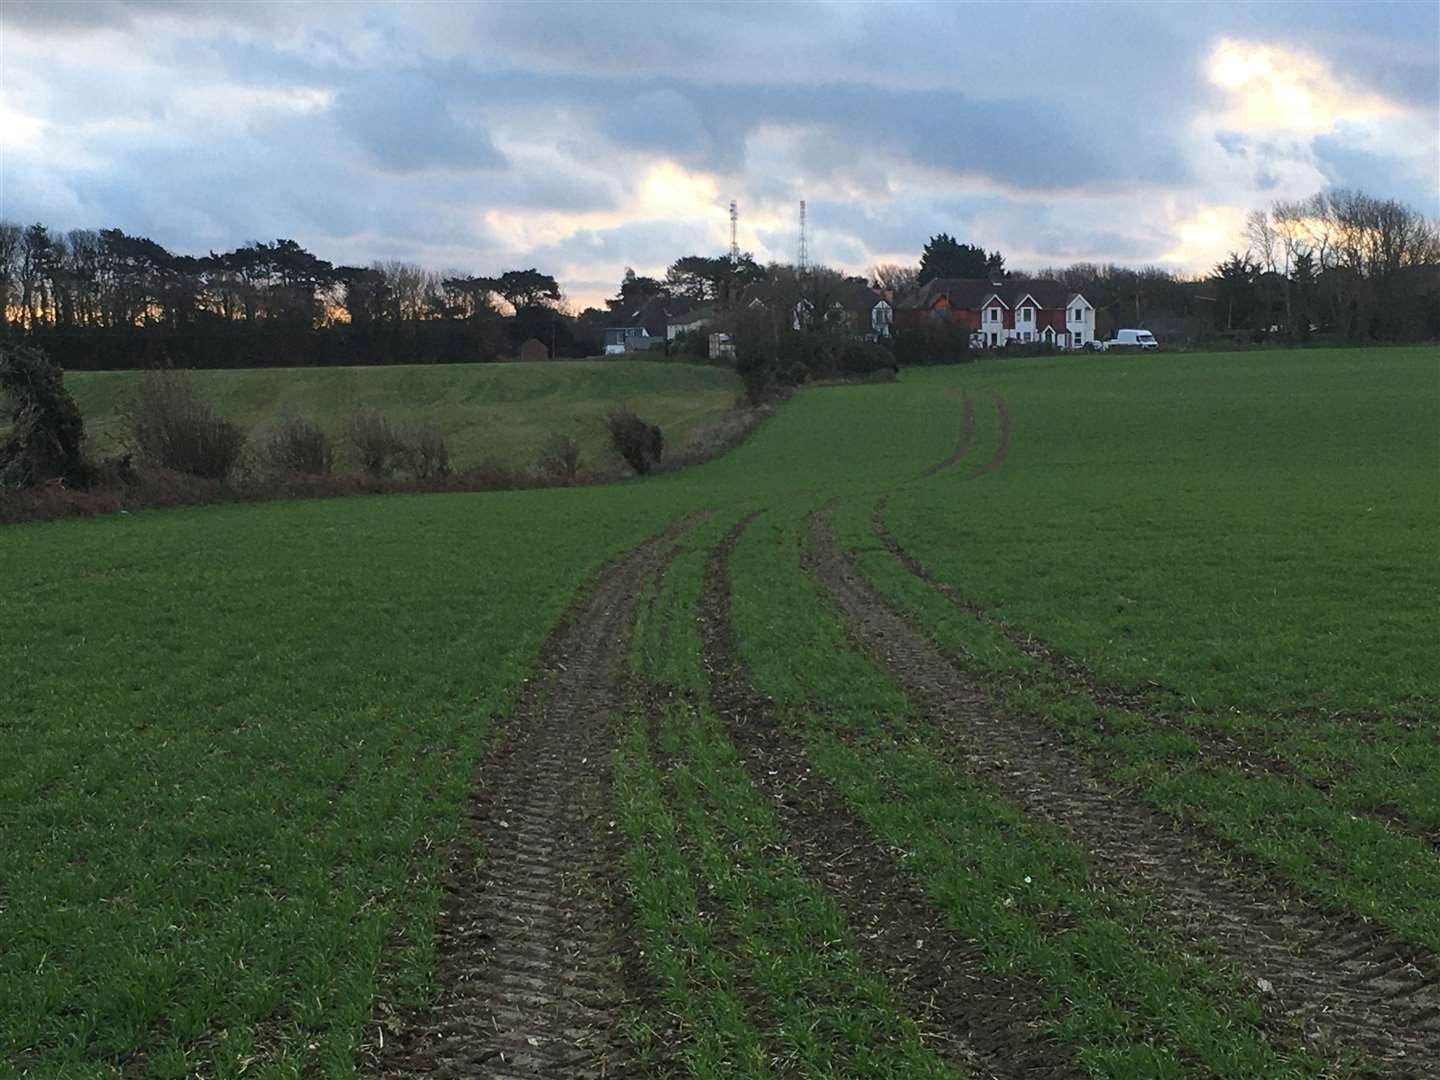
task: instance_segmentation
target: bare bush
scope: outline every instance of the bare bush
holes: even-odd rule
[[[271,464],[293,472],[326,476],[331,470],[334,458],[333,449],[326,433],[301,415],[284,418],[270,435],[266,456]]]
[[[626,406],[621,405],[611,409],[605,420],[614,448],[636,473],[646,476],[661,459],[664,445],[663,434],[660,428],[642,419]]]
[[[564,483],[573,483],[579,473],[580,459],[580,448],[575,439],[567,434],[555,433],[549,437],[539,460],[539,469],[542,475],[551,480]]]
[[[420,426],[415,435],[411,454],[415,476],[421,479],[442,478],[450,475],[452,471],[448,447],[444,434],[433,423]]]
[[[411,447],[398,430],[382,413],[370,408],[359,408],[351,415],[346,424],[345,433],[347,440],[359,454],[362,467],[370,477],[377,479],[389,476],[407,460]]]
[[[216,415],[212,405],[198,395],[190,379],[182,373],[168,370],[147,372],[138,382],[136,392],[123,411],[127,437],[143,460],[160,467],[203,478],[223,481],[230,477],[242,462],[247,435],[236,423]]]

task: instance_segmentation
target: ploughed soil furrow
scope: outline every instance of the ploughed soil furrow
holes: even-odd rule
[[[1075,1075],[1070,1048],[1044,1033],[1035,989],[987,971],[969,944],[929,902],[922,888],[810,764],[803,745],[779,725],[768,701],[753,689],[735,643],[728,578],[728,561],[751,516],[731,530],[711,554],[706,567],[699,623],[703,666],[707,673],[711,705],[740,752],[753,783],[771,798],[789,837],[787,851],[835,900],[856,936],[855,945],[869,969],[886,976],[936,1053],[974,1077],[1043,1078]]]
[[[1208,765],[1234,768],[1251,776],[1271,775],[1323,790],[1313,779],[1300,775],[1288,761],[1272,752],[1248,745],[1242,740],[1206,727],[1201,716],[1189,713],[1178,693],[1158,686],[1153,694],[1121,687],[1102,681],[1081,661],[1052,649],[1047,643],[993,616],[987,609],[963,597],[952,585],[939,579],[902,547],[883,520],[888,495],[882,495],[877,501],[872,517],[872,529],[880,544],[897,559],[906,570],[942,595],[955,607],[995,630],[1025,655],[1045,665],[1070,693],[1088,695],[1099,707],[1121,709],[1141,715],[1154,724],[1178,729],[1197,743]],[[1350,811],[1417,838],[1440,851],[1440,833],[1412,820],[1397,806],[1388,810],[1355,808]],[[1183,722],[1188,714],[1194,722]]]
[[[626,949],[610,890],[619,843],[607,814],[612,710],[621,703],[618,663],[644,579],[674,554],[667,533],[633,550],[610,569],[546,646],[540,665],[480,770],[465,831],[481,850],[457,855],[445,883],[448,901],[436,935],[438,999],[424,1014],[383,1019],[384,1045],[375,1049],[379,1074],[387,1076],[593,1079],[630,1074],[618,1022],[626,994],[621,968]]]
[[[806,567],[827,588],[846,616],[853,639],[894,674],[911,698],[952,742],[967,768],[992,780],[1016,804],[1056,824],[1093,853],[1101,876],[1144,892],[1161,902],[1172,926],[1193,937],[1210,940],[1255,978],[1263,1000],[1273,1011],[1300,1019],[1310,1035],[1363,1050],[1405,1076],[1432,1076],[1440,1054],[1440,982],[1435,958],[1355,922],[1327,916],[1272,883],[1262,886],[1238,877],[1239,870],[1259,871],[1220,857],[1197,836],[1115,788],[1044,725],[1008,715],[886,604],[839,550],[826,511],[813,516]]]
[[[927,478],[959,462],[968,452],[973,437],[975,421],[973,401],[965,390],[961,388],[962,412],[961,428],[955,449],[947,458],[927,468],[920,474],[920,478]]]

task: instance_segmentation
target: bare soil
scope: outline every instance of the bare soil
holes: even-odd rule
[[[1328,916],[1273,882],[1263,882],[1260,870],[1221,853],[1181,823],[1163,817],[1115,786],[1043,724],[1011,716],[890,608],[840,552],[826,511],[814,515],[805,563],[842,609],[854,640],[895,676],[915,704],[941,733],[962,766],[991,780],[1014,804],[1058,826],[1092,853],[1100,878],[1158,899],[1169,926],[1188,936],[1211,943],[1269,989],[1260,998],[1272,1015],[1298,1019],[1311,1039],[1364,1051],[1402,1076],[1434,1076],[1434,1062],[1440,1061],[1440,971],[1436,958],[1361,923]]]
[[[432,1008],[421,1014],[383,1017],[384,1043],[373,1047],[373,1072],[385,1076],[583,1079],[632,1075],[619,1023],[633,972],[625,972],[626,934],[614,897],[619,840],[609,812],[611,712],[621,704],[619,661],[642,583],[673,557],[672,529],[628,553],[608,570],[546,645],[538,669],[480,768],[464,832],[475,848],[458,850],[446,879],[447,904],[436,934],[438,996]]]
[[[708,675],[710,702],[740,752],[751,779],[772,800],[788,834],[787,852],[831,895],[855,932],[855,946],[870,969],[884,976],[914,1017],[924,1038],[941,1057],[976,1077],[1041,1078],[1076,1075],[1070,1048],[1045,1033],[1033,988],[987,971],[969,943],[950,926],[894,855],[811,767],[802,743],[780,726],[768,700],[754,691],[737,650],[731,613],[728,561],[751,516],[733,528],[712,552],[707,564],[700,616],[703,667]]]

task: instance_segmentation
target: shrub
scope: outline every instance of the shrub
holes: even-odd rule
[[[645,421],[626,406],[616,406],[607,414],[606,423],[614,448],[636,473],[646,476],[660,460],[663,452],[663,434],[660,428]]]
[[[437,426],[427,424],[420,427],[416,433],[412,453],[413,467],[416,476],[421,479],[442,478],[450,475],[452,471],[447,443],[444,435]]]
[[[141,457],[154,465],[206,479],[225,480],[237,469],[243,457],[247,436],[237,424],[215,414],[211,404],[198,396],[188,378],[178,371],[148,371],[139,381],[135,394],[123,411],[128,437]]]
[[[575,439],[567,434],[555,433],[550,436],[543,450],[538,465],[542,475],[552,480],[565,483],[572,483],[578,475],[580,463],[580,448]]]
[[[0,441],[0,486],[31,486],[58,478],[71,486],[84,487],[93,479],[93,471],[83,453],[84,423],[78,407],[64,385],[61,369],[51,366],[43,354],[31,347],[7,344],[0,348],[0,398],[10,415],[11,432]]]
[[[896,332],[894,339],[894,354],[897,361],[905,365],[949,364],[966,362],[974,359],[970,347],[970,329],[943,320],[926,320],[920,326]]]
[[[359,454],[364,471],[374,479],[387,477],[409,457],[410,445],[384,415],[373,409],[362,408],[356,410],[347,421],[345,432],[347,440]]]
[[[286,417],[271,434],[267,448],[267,456],[272,465],[294,472],[316,475],[327,475],[333,466],[333,450],[329,439],[325,432],[302,416]]]
[[[860,339],[848,339],[840,350],[836,360],[836,367],[839,373],[850,376],[870,376],[883,372],[893,373],[896,366],[895,358],[888,349],[881,345]]]

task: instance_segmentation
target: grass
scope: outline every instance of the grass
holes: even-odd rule
[[[574,591],[607,561],[684,511],[716,509],[647,600],[631,652],[634,673],[673,692],[665,709],[617,717],[615,808],[628,842],[623,874],[663,1001],[630,1021],[656,1068],[705,1075],[939,1075],[939,1068],[883,977],[865,967],[829,897],[786,856],[784,828],[753,788],[705,703],[692,619],[705,551],[738,517],[763,506],[731,563],[746,662],[814,763],[878,839],[899,849],[934,904],[995,968],[1020,975],[1053,1003],[1051,1027],[1094,1075],[1310,1076],[1321,1066],[1259,1024],[1251,990],[1157,928],[1144,892],[1096,889],[1085,855],[950,764],[896,686],[854,649],[799,564],[802,515],[835,498],[841,539],[915,624],[1010,698],[1109,762],[1115,776],[1334,909],[1370,917],[1417,942],[1437,944],[1440,856],[1420,838],[1440,817],[1435,790],[1440,491],[1436,457],[1440,367],[1432,350],[1015,360],[905,373],[898,384],[803,392],[741,448],[697,470],[604,488],[237,505],[19,526],[0,533],[0,1069],[36,1077],[349,1076],[372,1003],[426,998],[444,858],[494,715],[504,713]],[[602,363],[202,374],[221,411],[262,426],[281,401],[333,425],[358,401],[446,427],[454,453],[529,462],[550,429],[593,419],[616,397],[678,430],[730,405],[735,386],[716,368]],[[1098,708],[1013,644],[1030,633],[1112,683],[1151,695],[1150,715]],[[877,495],[888,490],[887,526],[928,569],[988,612],[990,623],[961,612],[877,545],[867,520]],[[964,466],[915,480],[954,447],[962,386],[977,402],[975,444]],[[1206,758],[1207,734],[1233,739],[1291,773],[1255,775]],[[1016,441],[1000,470],[962,482],[997,443],[989,386],[1008,401]],[[92,417],[112,412],[128,375],[74,375],[69,382]]]
[[[659,707],[633,706],[615,762],[620,812],[629,843],[626,885],[636,904],[646,954],[663,985],[668,1013],[678,1019],[678,1057],[694,1076],[839,1075],[937,1077],[954,1075],[926,1047],[883,979],[866,969],[855,951],[853,933],[832,901],[783,850],[786,838],[773,810],[752,785],[734,747],[706,704],[695,619],[705,555],[732,518],[720,517],[700,529],[644,604],[631,649],[632,678],[658,690]]]
[[[1435,418],[1440,401],[1440,364],[1432,348],[1291,353],[1062,359],[966,370],[960,378],[993,387],[1009,400],[1016,441],[1005,470],[963,485],[954,471],[896,493],[888,519],[897,536],[928,567],[1002,619],[1023,626],[1113,681],[1141,688],[1155,681],[1206,710],[1432,717],[1440,706],[1440,668],[1433,661],[1440,621],[1440,472]],[[956,381],[948,372],[917,372],[907,377],[938,390]]]
[[[891,680],[849,646],[838,621],[796,563],[804,507],[764,524],[742,543],[733,562],[737,628],[758,687],[774,697],[808,747],[812,761],[882,838],[906,853],[907,864],[964,938],[974,941],[993,970],[1018,975],[1050,1004],[1045,1013],[1056,1035],[1079,1045],[1079,1060],[1094,1076],[1185,1076],[1194,1062],[1209,1075],[1290,1077],[1322,1074],[1324,1064],[1302,1052],[1279,1053],[1261,1032],[1257,1002],[1236,973],[1149,926],[1143,900],[1109,891],[1093,879],[1086,855],[1050,828],[1028,822],[993,791],[944,764],[937,758],[935,736],[910,720],[904,696]]]
[[[731,407],[742,387],[732,372],[718,367],[633,361],[556,361],[539,363],[226,370],[193,372],[195,387],[222,414],[245,427],[254,446],[263,443],[276,421],[288,412],[306,416],[330,434],[340,448],[340,468],[359,467],[350,448],[341,445],[345,421],[357,407],[375,408],[403,426],[433,423],[445,434],[457,468],[489,461],[512,467],[532,466],[552,433],[569,434],[579,442],[586,467],[617,463],[602,424],[605,411],[621,401],[664,429],[670,447],[680,447],[698,426],[717,420]],[[140,373],[134,372],[68,373],[65,382],[81,408],[97,454],[117,453],[123,438],[121,412]]]

